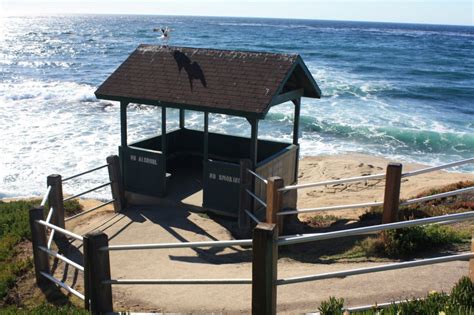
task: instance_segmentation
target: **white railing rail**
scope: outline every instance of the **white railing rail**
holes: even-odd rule
[[[83,241],[83,237],[79,235],[62,228],[52,224],[43,220],[37,220],[36,222],[49,228],[50,229],[60,233],[61,234],[65,235],[77,240],[82,241]]]
[[[279,189],[279,191],[286,191],[298,189],[302,189],[323,186],[341,184],[345,183],[354,182],[373,180],[376,180],[385,179],[386,174],[375,174],[373,175],[361,176],[342,179],[324,181],[320,182],[293,185],[289,185]]]
[[[77,198],[86,194],[94,191],[103,188],[112,184],[112,182],[108,182],[104,184],[103,184],[87,190],[83,192],[76,194],[66,198],[63,200],[64,202]]]
[[[41,207],[44,207],[48,199],[52,187],[48,185],[47,189],[42,200],[40,204]]]
[[[105,164],[95,168],[79,173],[62,179],[62,182],[68,181],[75,178],[88,174],[101,169],[105,168],[109,166],[109,164]]]
[[[200,285],[223,284],[252,284],[252,279],[112,279],[110,280],[106,280],[102,282],[103,284],[124,285]]]
[[[470,187],[469,187],[456,190],[432,195],[418,198],[411,199],[400,203],[400,206],[404,206],[409,205],[416,203],[424,202],[448,197],[467,193],[474,191],[474,186]]]
[[[110,246],[100,248],[101,251],[112,251],[135,250],[156,249],[197,248],[215,248],[222,247],[245,246],[252,246],[252,239],[242,239],[240,240],[214,241],[189,242],[171,243],[140,244],[122,245],[108,245]]]
[[[267,204],[261,199],[256,195],[249,190],[247,189],[244,190],[259,203],[266,208],[267,206]]]
[[[376,180],[385,179],[386,174],[375,174],[373,175],[361,176],[342,179],[324,181],[320,182],[292,185],[286,186],[278,190],[281,191],[285,191],[297,189],[302,189],[330,185],[341,184],[345,183],[363,181],[372,180]],[[402,174],[402,178],[414,176],[440,170],[471,163],[474,163],[474,157],[466,159],[433,167],[430,167],[408,172]]]
[[[107,205],[111,204],[116,200],[115,199],[102,203],[99,205],[90,209],[83,211],[77,214],[71,216],[67,218],[65,218],[65,222],[67,222],[68,221],[84,215],[91,212],[103,207]]]
[[[343,205],[312,208],[282,211],[277,213],[278,216],[305,213],[327,211],[332,211],[350,209],[372,207],[378,206],[382,206],[384,202],[372,202],[370,203],[364,203]],[[406,200],[398,205],[403,206],[414,204],[448,197],[468,193],[474,191],[474,186],[448,192],[436,194],[424,197],[417,198]]]
[[[268,184],[268,180],[263,177],[257,173],[252,171],[253,170],[248,169],[247,170],[250,174],[254,176],[261,181],[266,184]]]
[[[43,276],[52,282],[58,285],[67,291],[73,294],[79,298],[83,300],[85,300],[85,296],[79,292],[63,282],[59,280],[58,280],[49,274],[44,272],[40,272],[42,276]]]
[[[370,267],[352,269],[319,274],[313,275],[293,277],[283,278],[277,280],[277,285],[284,285],[312,281],[336,278],[341,278],[349,276],[393,270],[436,264],[454,261],[467,260],[474,258],[474,253],[469,252],[460,254],[431,258],[412,261],[402,262]]]
[[[466,164],[473,163],[474,163],[474,158],[470,158],[446,164],[445,164],[438,166],[425,168],[409,172],[404,173],[402,174],[402,178],[414,176],[427,173],[436,171]]]
[[[447,224],[450,221],[469,220],[474,218],[474,211],[469,211],[467,212],[459,213],[412,220],[392,223],[382,224],[345,230],[336,231],[324,233],[312,233],[280,237],[278,241],[278,245],[281,246],[302,243],[323,240],[333,239],[342,237],[359,235],[373,232],[377,232],[386,230],[403,228],[434,223],[442,222]]]

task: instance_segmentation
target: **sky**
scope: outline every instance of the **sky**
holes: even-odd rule
[[[474,0],[433,0],[429,1],[417,0],[380,1],[374,0],[264,0],[135,0],[13,0],[0,0],[0,14],[4,16],[17,15],[82,14],[136,14],[169,15],[224,16],[290,18],[333,20],[371,21],[413,23],[444,24],[469,25],[474,26]]]

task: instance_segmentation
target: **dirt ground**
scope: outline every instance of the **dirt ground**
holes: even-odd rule
[[[321,301],[331,296],[344,297],[347,306],[357,306],[421,296],[432,290],[448,291],[459,278],[468,273],[468,262],[453,262],[441,264],[334,279],[278,286],[278,312],[284,314],[296,314],[316,311]],[[214,220],[209,217],[190,212],[186,207],[155,207],[137,206],[117,215],[109,208],[68,222],[67,227],[80,235],[95,230],[101,230],[108,234],[111,244],[128,244],[220,240],[233,239],[222,219]],[[112,279],[190,279],[251,278],[251,248],[234,247],[223,249],[178,249],[115,251],[110,253]],[[113,289],[115,310],[182,312],[189,313],[200,313],[223,312],[233,314],[249,313],[251,304],[251,285],[140,285],[130,286],[114,285]],[[388,160],[360,155],[342,156],[305,158],[300,163],[300,183],[371,174],[383,173]],[[308,244],[303,247],[281,248],[278,264],[278,278],[307,275],[384,264],[380,262],[346,263],[324,263],[319,259],[324,248],[329,248],[338,241],[326,241],[325,246]],[[298,208],[317,207],[327,205],[379,201],[383,200],[383,182],[371,182],[303,190],[299,191]],[[437,172],[406,179],[402,185],[402,198],[406,198],[428,188],[474,178],[473,174],[463,174]],[[365,210],[332,212],[337,216],[355,218]],[[404,172],[421,167],[417,165],[404,165]],[[87,207],[94,205],[95,201],[87,201]]]

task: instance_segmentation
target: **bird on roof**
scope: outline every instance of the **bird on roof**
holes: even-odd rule
[[[165,45],[165,46],[167,45],[170,38],[171,29],[168,27],[159,27],[161,28],[156,28],[152,30],[155,32],[161,32],[161,36],[159,37],[163,42]]]

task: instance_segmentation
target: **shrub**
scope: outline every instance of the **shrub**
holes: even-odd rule
[[[382,243],[381,248],[386,256],[393,257],[404,257],[411,256],[419,252],[431,250],[454,243],[462,243],[465,239],[469,237],[466,233],[460,232],[448,227],[436,225],[429,225],[427,226],[416,226],[407,228],[385,231],[380,237]]]
[[[334,297],[331,296],[328,301],[322,301],[318,309],[320,311],[321,315],[336,315],[343,314],[344,299],[338,299]]]
[[[385,314],[395,315],[432,314],[444,314],[449,315],[454,314],[458,315],[473,314],[474,308],[474,285],[468,277],[462,277],[453,288],[450,295],[443,292],[431,292],[423,299],[408,300],[397,304],[393,303],[385,309],[374,306],[373,310],[355,312],[350,314],[378,315]],[[342,314],[344,306],[344,300],[332,297],[327,301],[323,301],[318,309],[322,315],[331,314]]]

